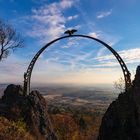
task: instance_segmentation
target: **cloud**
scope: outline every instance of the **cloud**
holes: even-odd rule
[[[138,63],[139,65],[140,61],[140,48],[133,48],[135,49],[131,49],[123,50],[118,52],[119,54],[122,58],[126,64],[131,64]],[[117,61],[113,61],[115,60],[115,56],[111,54],[112,55],[107,55],[96,57],[95,59],[101,63],[95,66],[107,66],[111,67],[118,66],[118,62]]]
[[[112,14],[112,8],[111,10],[103,12],[101,12],[97,15],[97,19],[101,19],[108,16]]]
[[[74,1],[72,0],[63,0],[60,2],[60,6],[63,10],[64,9],[71,7],[74,3]]]
[[[73,15],[68,16],[68,17],[63,14],[66,10],[72,7],[77,1],[71,0],[63,0],[59,2],[54,2],[50,4],[45,4],[37,9],[33,8],[32,10],[32,14],[28,16],[27,16],[25,20],[28,20],[30,24],[32,24],[31,30],[30,28],[28,32],[27,30],[27,35],[31,37],[38,38],[40,39],[38,40],[51,40],[63,34],[66,29],[66,23],[71,20],[75,19],[79,16],[77,15]]]
[[[69,21],[75,19],[79,18],[78,17],[78,15],[73,15],[75,16],[70,16],[66,19]]]
[[[14,55],[10,55],[9,57],[1,62],[0,63],[0,74],[1,80],[0,82],[7,83],[14,83],[18,82],[19,83],[20,81],[20,84],[23,80],[23,73],[25,72],[26,68],[29,63],[25,60],[23,60],[19,58],[18,58]]]
[[[102,56],[107,49],[108,48],[103,47],[100,49],[99,50],[97,53],[97,57],[98,57]]]
[[[111,83],[114,81],[119,77],[121,73],[120,69],[117,68],[119,67],[114,67],[116,63],[113,60],[112,56],[110,56],[111,60],[111,62],[103,63],[101,61],[97,66],[97,61],[99,61],[99,59],[95,60],[94,53],[95,55],[95,50],[87,52],[82,52],[82,51],[71,54],[71,53],[63,51],[64,50],[58,50],[53,53],[51,51],[51,53],[53,57],[49,56],[48,58],[42,57],[39,58],[34,68],[32,78],[32,84],[37,83],[58,83],[65,84],[63,83],[84,84]],[[5,62],[1,64],[0,73],[1,81],[6,82],[14,83],[17,82],[17,83],[23,81],[23,74],[25,71],[29,63],[25,60],[22,60],[16,57],[12,56],[10,56]],[[99,58],[104,62],[106,60],[102,60],[101,56],[97,58]],[[105,66],[107,67],[103,67],[103,65]],[[139,50],[134,50],[137,51]]]
[[[95,32],[92,32],[88,34],[90,36],[96,38],[98,38],[99,35]]]
[[[79,43],[81,39],[79,38],[68,38],[68,42],[60,48],[65,48],[78,47],[80,43]]]
[[[89,32],[88,35],[92,37],[97,38],[103,41],[109,45],[112,46],[116,45],[121,39],[122,37],[116,35],[110,34],[108,34],[100,30],[96,30],[93,32]]]
[[[105,42],[109,45],[112,46],[116,45],[122,38],[121,36],[116,35],[109,33],[111,34],[107,33],[106,33],[100,30],[101,31],[96,31],[99,39],[100,39]]]
[[[40,83],[44,84],[46,83],[73,84],[94,84],[113,83],[113,81],[117,80],[119,76],[121,73],[120,69],[116,68],[93,68],[87,67],[83,69],[79,68],[78,69],[76,68],[80,66],[79,61],[81,61],[86,59],[92,54],[90,53],[86,54],[85,52],[85,54],[76,56],[77,55],[73,56],[74,58],[68,60],[70,64],[71,65],[66,65],[59,63],[57,63],[61,61],[58,57],[56,58],[49,59],[48,61],[44,60],[39,60],[39,61],[34,70],[32,78],[33,83]]]
[[[99,69],[95,69],[89,70],[85,69],[84,71],[75,72],[73,71],[74,72],[63,73],[63,75],[56,77],[59,79],[55,79],[49,80],[53,83],[66,84],[102,84],[106,83],[106,84],[110,83],[109,84],[114,82],[114,81],[118,79],[118,75],[119,71],[117,70],[116,72],[116,69],[112,70],[113,69],[108,69],[108,68],[103,70],[102,68],[102,71],[99,67]],[[43,80],[45,79],[42,76]]]

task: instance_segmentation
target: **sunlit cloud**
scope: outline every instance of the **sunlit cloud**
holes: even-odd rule
[[[74,3],[74,1],[72,0],[63,0],[58,4],[60,4],[60,8],[64,8],[63,9],[71,7]]]
[[[62,83],[85,84],[94,84],[113,83],[113,81],[117,80],[122,74],[118,63],[113,55],[104,55],[104,48],[103,50],[101,49],[99,54],[95,57],[95,50],[88,52],[81,52],[77,54],[73,54],[60,50],[56,51],[56,55],[53,55],[54,57],[45,58],[44,56],[40,57],[35,66],[32,77],[32,83]],[[0,73],[1,81],[2,82],[6,83],[7,82],[15,82],[19,83],[23,82],[23,75],[29,63],[25,60],[22,60],[14,56],[12,56],[8,58],[8,59],[1,63]],[[123,50],[118,52],[127,64],[139,63],[140,61],[140,48],[136,48],[134,49]]]
[[[47,61],[41,61],[37,64],[33,74],[32,82],[39,83],[39,80],[41,84],[45,83],[68,84],[96,84],[111,83],[116,80],[117,80],[119,75],[121,75],[121,73],[120,69],[116,68],[103,68],[105,69],[99,68],[92,68],[76,69],[76,68],[71,69],[71,68],[73,64],[67,66],[59,63],[53,62],[53,59],[52,61],[45,62]],[[84,55],[84,56],[79,57],[76,59],[82,60],[88,57]],[[75,62],[74,60],[73,62]],[[77,64],[78,66],[78,63]]]
[[[66,10],[72,7],[77,1],[69,0],[63,0],[59,2],[54,2],[50,4],[45,4],[37,9],[33,8],[32,11],[32,15],[28,16],[27,19],[33,24],[31,29],[28,32],[27,30],[27,35],[32,37],[37,38],[37,37],[41,40],[50,40],[55,38],[63,34],[66,29],[66,23],[79,17],[77,16],[79,15],[72,15],[68,16],[68,17],[63,14]]]
[[[108,34],[100,30],[96,30],[98,31],[91,32],[87,34],[92,37],[97,38],[107,43],[108,45],[113,46],[117,44],[121,39],[121,37],[119,36],[117,36],[113,34]]]
[[[98,38],[99,35],[95,32],[91,32],[90,34],[89,32],[89,36],[96,38]]]
[[[77,33],[80,34],[86,34],[91,36],[102,40],[114,48],[117,48],[120,55],[124,60],[126,64],[133,66],[140,63],[140,48],[131,48],[135,45],[130,45],[134,43],[138,40],[136,36],[131,36],[126,30],[123,26],[130,22],[128,20],[120,25],[120,21],[111,23],[108,23],[113,19],[107,20],[101,25],[96,23],[100,22],[101,24],[101,19],[105,18],[113,14],[113,9],[99,12],[98,11],[101,6],[90,9],[84,10],[89,6],[87,2],[83,2],[78,0],[61,0],[57,1],[39,0],[32,0],[31,4],[22,11],[20,8],[16,9],[17,13],[13,16],[6,13],[8,18],[12,19],[12,23],[14,23],[14,27],[20,31],[27,39],[27,47],[29,47],[30,52],[26,48],[21,52],[18,52],[17,56],[12,55],[6,60],[0,64],[0,82],[23,82],[23,74],[26,70],[30,60],[29,59],[35,55],[40,46],[51,40],[63,35],[64,32],[69,29],[79,29]],[[103,82],[108,83],[117,77],[120,73],[119,65],[117,61],[113,55],[108,53],[108,49],[104,47],[99,48],[93,45],[103,46],[95,42],[86,41],[82,38],[67,38],[69,39],[58,42],[56,49],[54,43],[51,47],[47,49],[47,55],[41,54],[35,66],[33,73],[32,82],[39,82],[70,83],[95,83],[96,81],[99,83]],[[129,41],[130,43],[128,47],[132,49],[122,50],[121,46],[127,44]],[[130,23],[129,29],[133,30],[131,33],[135,30]],[[13,10],[11,5],[9,3],[9,10],[7,11]],[[49,55],[49,49],[53,47],[52,51]],[[114,18],[118,18],[117,14],[114,14]],[[22,58],[27,57],[28,62]],[[116,30],[117,29],[122,29],[121,32]],[[21,2],[16,1],[18,5]],[[1,11],[6,11],[4,6],[3,10]],[[56,50],[53,54],[53,49]],[[130,35],[131,39],[127,36]],[[20,53],[23,54],[19,57]],[[102,78],[99,81],[99,77]],[[5,0],[0,0],[2,2]],[[103,5],[102,9],[105,7]],[[121,14],[121,19],[123,16]],[[135,24],[139,22],[136,21]],[[19,9],[21,10],[19,13]]]
[[[118,52],[121,57],[122,57],[125,62],[125,63],[129,64],[140,63],[140,48],[136,48],[132,49],[124,50]],[[98,61],[103,63],[98,65],[99,66],[108,66],[112,67],[118,65],[117,61],[115,62],[111,62],[109,61],[114,61],[115,59],[114,55],[105,55],[101,56],[96,58],[94,58]]]
[[[101,19],[108,16],[112,14],[112,8],[111,10],[103,12],[101,12],[97,15],[97,19]]]

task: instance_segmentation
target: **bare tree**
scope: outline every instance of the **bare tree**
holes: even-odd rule
[[[125,83],[123,78],[121,77],[116,81],[115,80],[114,85],[116,89],[120,92],[124,92],[125,90]]]
[[[15,49],[20,48],[24,46],[23,43],[23,41],[20,36],[15,30],[15,29],[10,26],[11,25],[4,23],[1,19],[0,21],[0,61],[5,58],[7,58],[8,54],[9,56],[10,51],[14,51]]]

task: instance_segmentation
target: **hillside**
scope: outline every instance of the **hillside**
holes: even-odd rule
[[[9,121],[8,126],[12,127],[13,121],[16,125],[20,120],[25,126],[23,128],[24,132],[22,137],[28,135],[33,139],[42,140],[49,136],[48,140],[55,140],[53,139],[66,140],[96,140],[98,135],[99,128],[101,121],[101,119],[106,109],[110,103],[114,98],[111,92],[107,91],[89,89],[77,88],[56,88],[43,88],[39,89],[44,96],[44,98],[39,92],[35,91],[31,92],[27,97],[23,96],[23,90],[21,86],[9,85],[4,92],[4,95],[0,101],[0,115],[3,119],[1,123],[5,120]],[[7,140],[7,137],[4,138],[5,133],[0,133],[0,137],[5,140]],[[4,128],[4,123],[3,125],[4,131],[7,127]],[[12,132],[14,136],[15,131],[12,131]],[[16,136],[12,137],[15,138]]]
[[[48,108],[48,113],[50,114],[53,126],[56,133],[59,139],[68,140],[73,140],[73,139],[77,140],[81,139],[82,140],[96,140],[97,138],[100,125],[102,117],[110,103],[114,100],[117,95],[114,95],[110,90],[104,91],[100,89],[92,88],[93,89],[87,88],[75,88],[61,87],[56,87],[54,88],[49,88],[51,89],[45,88],[39,90],[42,91],[47,102]]]
[[[98,140],[140,140],[140,66],[138,66],[137,69],[134,81],[133,82],[132,88],[130,90],[120,94],[118,98],[110,104],[110,105],[103,117],[102,122],[100,128]]]
[[[5,140],[7,140],[7,137],[8,133],[13,133],[11,134],[17,133],[13,131],[17,131],[18,133],[18,125],[16,129],[14,129],[13,125],[13,123],[15,124],[14,127],[21,119],[25,126],[23,129],[23,132],[21,136],[29,134],[30,135],[34,137],[34,140],[44,140],[48,139],[49,140],[54,140],[58,138],[56,137],[50,121],[49,114],[48,116],[46,102],[45,100],[39,92],[35,91],[31,92],[29,95],[25,96],[23,94],[23,90],[21,86],[19,85],[9,85],[4,92],[4,94],[0,100],[0,117],[4,117],[3,121],[6,120],[9,126],[10,129],[11,128],[14,130],[11,130],[9,129],[9,131],[5,137],[4,135],[6,134],[1,132],[0,135],[0,139]],[[17,138],[15,135],[15,139],[19,140],[20,139],[17,134]],[[7,128],[3,128],[2,130],[8,131],[7,130]]]
[[[24,139],[45,140],[97,140],[140,140],[140,112],[139,114],[140,106],[140,65],[137,69],[134,81],[132,86],[129,90],[125,92],[120,94],[116,100],[115,99],[117,95],[113,96],[111,92],[108,91],[83,89],[76,89],[60,88],[60,90],[57,88],[42,88],[41,94],[37,91],[32,91],[29,95],[25,96],[23,94],[23,90],[21,86],[9,85],[4,92],[4,96],[0,100],[0,122],[2,125],[0,132],[0,139],[5,140],[9,137],[9,132],[13,138],[18,137],[26,138]]]

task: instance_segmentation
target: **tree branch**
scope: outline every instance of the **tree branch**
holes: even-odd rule
[[[0,60],[1,62],[2,58],[4,58],[8,56],[10,50],[14,50],[13,51],[17,48],[19,48],[24,47],[23,42],[23,41],[20,36],[21,35],[17,34],[15,29],[13,29],[10,25],[3,23],[0,19],[0,45],[1,49],[0,47],[1,52],[0,53]]]

